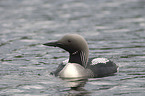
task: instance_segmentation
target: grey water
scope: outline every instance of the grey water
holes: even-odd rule
[[[0,0],[0,96],[84,96],[145,96],[145,0]],[[74,33],[82,35],[87,41],[89,46],[90,52],[89,57],[105,57],[115,62],[119,67],[119,72],[114,75],[100,78],[93,78],[89,79],[84,85],[81,90],[71,90],[67,85],[65,87],[66,81],[54,76],[48,74],[52,71],[54,71],[61,62],[67,59],[69,54],[63,50],[58,48],[52,48],[44,46],[42,44],[52,40],[57,40],[64,35],[70,33]]]

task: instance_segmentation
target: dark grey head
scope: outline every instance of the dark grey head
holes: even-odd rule
[[[80,64],[85,67],[87,67],[88,58],[89,52],[88,46],[86,40],[81,36],[77,34],[70,34],[66,35],[59,40],[57,41],[45,43],[44,45],[48,46],[59,47],[69,52],[70,53],[69,62],[72,63],[76,63]]]

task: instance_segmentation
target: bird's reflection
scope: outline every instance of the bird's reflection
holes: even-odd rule
[[[88,80],[88,78],[60,78],[65,81],[67,82],[65,83],[67,88],[68,87],[71,89],[64,90],[61,92],[67,92],[66,96],[80,96],[89,95],[92,93],[88,91],[89,90],[84,89],[84,87],[86,83]]]
[[[88,78],[60,78],[63,80],[67,82],[66,85],[66,87],[69,87],[74,90],[81,90],[82,88],[82,86],[83,88],[88,80]]]

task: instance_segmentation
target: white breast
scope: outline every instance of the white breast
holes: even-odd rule
[[[59,76],[65,78],[74,78],[83,77],[87,77],[88,75],[85,68],[78,64],[74,63],[67,63],[65,67],[60,71]]]

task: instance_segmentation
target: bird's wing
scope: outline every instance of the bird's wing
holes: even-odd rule
[[[107,76],[116,72],[117,72],[117,70],[118,66],[113,62],[112,61],[107,59],[108,58],[95,58],[91,60],[90,60],[89,64],[90,62],[88,69],[92,70],[94,77],[102,77]]]

